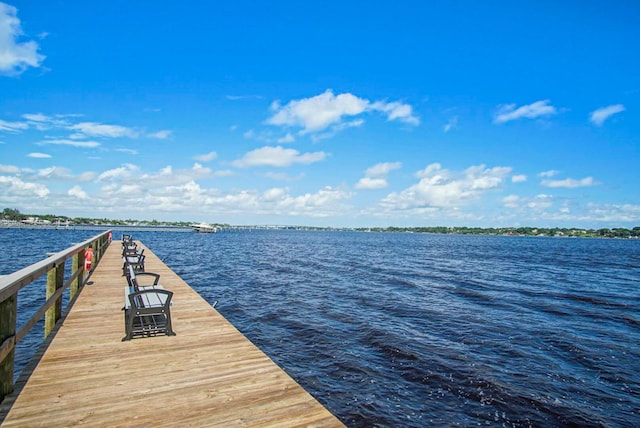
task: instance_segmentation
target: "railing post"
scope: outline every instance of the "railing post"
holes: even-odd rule
[[[78,260],[78,269],[82,269],[82,271],[78,278],[78,289],[80,289],[83,285],[85,281],[85,277],[87,273],[84,269],[85,263],[85,259],[86,249],[83,248],[78,254],[79,259]]]
[[[103,239],[101,238],[99,238],[96,242],[95,244],[97,248],[96,254],[97,252],[97,258],[95,262],[97,264],[101,257],[103,252]]]
[[[16,328],[17,304],[17,293],[0,302],[0,344],[5,344],[5,341],[11,341],[13,337],[15,340]],[[0,403],[4,397],[13,391],[14,357],[16,350],[12,349],[0,362]]]
[[[48,300],[56,291],[64,285],[64,272],[65,264],[64,260],[61,264],[50,270],[47,274],[46,299]],[[55,302],[47,311],[45,315],[45,329],[44,336],[47,337],[54,327],[56,323],[62,316],[62,295]]]
[[[70,300],[72,300],[75,296],[82,285],[82,273],[83,272],[77,272],[82,269],[84,257],[80,258],[80,254],[85,252],[79,252],[73,255],[72,262],[72,276],[78,273],[78,275],[75,280],[71,283],[70,290]]]

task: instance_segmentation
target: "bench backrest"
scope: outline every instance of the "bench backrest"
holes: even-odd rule
[[[136,316],[164,314],[169,314],[170,306],[173,292],[162,289],[148,289],[137,291],[128,295],[131,309],[134,311]]]
[[[132,265],[128,264],[127,263],[126,277],[129,287],[135,291],[138,291],[138,286],[136,278],[135,270],[133,269]]]
[[[160,275],[156,273],[148,272],[137,272],[132,264],[127,264],[127,268],[125,274],[128,284],[131,289],[135,291],[139,291],[140,287],[139,283],[138,278],[142,276],[149,277],[153,278],[152,286],[158,285]],[[143,283],[143,287],[147,285],[146,283]]]

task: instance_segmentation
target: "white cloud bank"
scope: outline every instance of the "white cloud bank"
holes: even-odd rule
[[[349,122],[344,122],[346,118],[353,118],[368,112],[377,112],[385,114],[390,121],[396,120],[413,125],[419,125],[419,120],[413,113],[413,108],[408,104],[400,102],[371,101],[356,96],[350,93],[344,93],[336,95],[330,89],[321,94],[308,98],[293,100],[284,105],[274,101],[271,108],[274,113],[265,123],[279,126],[302,127],[300,134],[316,133],[327,129],[332,126],[350,127]],[[362,120],[354,121],[353,126],[358,126],[362,124]]]
[[[0,195],[11,196],[12,198],[19,197],[29,197],[36,196],[40,198],[43,198],[49,195],[50,191],[46,186],[38,183],[26,182],[17,177],[4,176],[0,176]]]
[[[20,20],[17,16],[17,9],[10,5],[0,2],[0,74],[12,76],[19,75],[30,67],[38,68],[46,57],[38,52],[39,46],[35,41],[19,41],[23,35]]]
[[[358,195],[343,186],[320,185],[313,190],[300,193],[285,187],[219,189],[214,184],[218,173],[197,163],[190,168],[175,168],[169,165],[148,174],[135,164],[124,164],[119,167],[77,174],[63,167],[53,166],[35,170],[0,163],[0,197],[6,204],[35,212],[55,212],[64,207],[66,215],[95,216],[96,211],[112,218],[158,218],[228,222],[234,224],[263,224],[268,218],[282,225],[292,221],[313,224],[317,221],[334,223],[376,219],[385,223],[415,225],[430,223],[435,225],[450,223],[494,226],[498,223],[512,224],[522,222],[539,225],[567,222],[576,225],[626,222],[633,226],[640,220],[640,205],[607,205],[583,202],[579,199],[542,193],[532,196],[503,193],[514,182],[510,167],[473,166],[461,171],[447,170],[436,162],[415,173],[416,182],[403,190],[391,192],[378,203],[359,207],[351,202]],[[401,167],[400,162],[386,162],[373,165],[364,172],[367,184],[386,182],[387,175]],[[548,189],[596,185],[591,177],[581,179],[553,180]],[[494,206],[496,201],[502,201],[500,210]],[[359,226],[345,222],[344,226]]]
[[[598,126],[602,126],[607,119],[614,115],[625,111],[625,106],[621,104],[618,104],[600,108],[590,113],[590,120],[594,125]]]
[[[0,119],[0,131],[15,133],[28,129],[28,124],[23,122],[13,122],[5,121]]]
[[[126,126],[87,121],[77,122],[77,118],[83,116],[78,114],[56,114],[51,116],[40,113],[22,114],[23,121],[7,121],[0,119],[0,132],[6,132],[15,134],[32,129],[40,131],[62,131],[69,132],[68,138],[50,138],[42,144],[65,144],[80,147],[97,147],[98,143],[94,141],[84,141],[88,139],[136,139],[142,137],[161,140],[166,140],[172,137],[174,131],[168,130],[163,130],[148,133]]]
[[[403,210],[414,209],[452,207],[461,206],[477,199],[486,192],[500,187],[511,171],[511,167],[501,167],[487,168],[483,165],[473,166],[460,173],[456,173],[442,168],[441,164],[435,163],[429,165],[424,169],[416,173],[416,177],[420,179],[417,183],[400,192],[391,193],[381,201],[384,207]]]

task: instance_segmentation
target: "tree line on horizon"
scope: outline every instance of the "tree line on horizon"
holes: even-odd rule
[[[621,228],[606,228],[594,229],[572,228],[508,227],[494,228],[433,226],[435,227],[375,227],[343,228],[321,227],[304,227],[305,229],[322,230],[334,230],[339,229],[372,232],[396,232],[454,234],[499,235],[527,236],[549,236],[582,237],[627,238],[640,238],[640,227],[635,227],[631,229]],[[121,226],[135,225],[188,227],[197,222],[168,222],[153,220],[149,221],[129,219],[125,220],[117,219],[76,217],[75,218],[50,214],[41,215],[35,214],[23,214],[17,209],[5,208],[0,215],[1,219],[20,222],[32,218],[53,223],[60,222],[79,225],[84,224],[93,224]],[[213,224],[220,227],[229,226],[222,224]]]

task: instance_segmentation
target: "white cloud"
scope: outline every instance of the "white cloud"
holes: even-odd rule
[[[312,134],[311,138],[314,143],[326,139],[331,138],[339,132],[349,128],[358,127],[362,126],[366,122],[362,119],[357,119],[346,122],[343,122],[330,126],[329,131]]]
[[[103,181],[126,178],[132,177],[139,169],[137,166],[130,164],[125,164],[118,168],[111,169],[104,172],[98,176],[97,181]]]
[[[588,210],[587,217],[590,220],[595,220],[604,222],[615,223],[623,222],[636,223],[640,222],[640,205],[624,204],[599,204],[591,203],[586,205]]]
[[[454,117],[452,117],[444,127],[443,129],[445,133],[447,133],[452,129],[456,127],[458,122],[458,117],[456,116]]]
[[[20,173],[20,168],[17,167],[12,165],[6,165],[0,164],[0,173],[16,174]]]
[[[27,157],[36,158],[51,158],[52,156],[48,154],[36,152],[32,152],[27,155]]]
[[[52,139],[50,140],[44,140],[37,143],[37,144],[42,145],[49,145],[47,144],[56,145],[67,145],[76,147],[89,148],[94,148],[100,146],[100,143],[93,141],[82,141],[62,139]]]
[[[199,212],[215,213],[218,215],[231,214],[235,215],[248,212],[259,215],[325,217],[344,213],[348,208],[343,204],[352,197],[351,193],[342,189],[325,187],[314,193],[308,193],[293,196],[287,188],[272,188],[261,192],[254,190],[241,190],[230,192],[223,192],[213,188],[205,188],[193,180],[179,185],[155,186],[146,189],[139,185],[125,185],[121,186],[116,183],[110,183],[102,188],[96,202],[118,199],[126,201],[133,211],[146,211],[161,212],[180,211],[188,213]]]
[[[516,175],[512,176],[512,181],[513,183],[517,183],[526,182],[527,180],[527,176],[522,174],[518,175]]]
[[[38,178],[47,179],[72,179],[72,174],[68,168],[53,166],[38,170],[37,174]]]
[[[324,130],[333,125],[340,125],[344,118],[357,116],[369,111],[377,111],[386,114],[389,120],[398,120],[415,125],[419,124],[419,119],[413,115],[412,106],[399,102],[388,102],[379,101],[372,103],[366,99],[360,98],[350,93],[334,95],[331,90],[327,90],[319,95],[298,100],[293,100],[283,106],[278,102],[274,102],[271,107],[274,112],[273,116],[267,119],[266,123],[273,125],[302,127],[301,134],[314,133]],[[363,122],[357,122],[357,127]]]
[[[386,176],[390,172],[394,170],[398,169],[402,167],[402,162],[387,162],[385,163],[379,163],[369,168],[365,172],[365,176],[370,177],[375,177]]]
[[[535,210],[545,210],[549,208],[553,205],[553,197],[550,195],[544,194],[540,194],[526,202],[526,206],[530,209]]]
[[[356,184],[354,188],[364,190],[370,190],[386,188],[389,184],[385,178],[378,178],[362,177]]]
[[[116,148],[118,149],[114,149],[114,151],[124,153],[131,155],[137,155],[138,153],[138,151],[134,149],[126,148]]]
[[[37,122],[48,122],[52,120],[52,118],[46,115],[40,113],[37,113],[33,114],[23,114],[22,117],[30,121]]]
[[[23,114],[22,117],[27,120],[28,124],[40,131],[44,131],[58,128],[68,130],[71,123],[66,118],[81,116],[74,114],[57,114],[53,116],[45,115],[41,113],[32,113],[30,114]],[[75,133],[71,138],[76,137]],[[82,134],[80,138],[84,137]]]
[[[78,175],[74,178],[75,181],[88,182],[94,180],[97,175],[95,172],[85,172]]]
[[[594,177],[587,177],[578,180],[569,178],[562,180],[543,180],[541,183],[542,186],[553,188],[568,188],[591,187],[600,184],[592,178]]]
[[[73,114],[58,114],[51,116],[40,113],[22,114],[22,117],[27,121],[21,122],[11,122],[0,120],[0,131],[17,132],[28,129],[30,127],[37,129],[38,131],[59,130],[72,131],[66,139],[62,138],[51,138],[47,144],[65,144],[80,147],[96,147],[99,143],[92,141],[84,141],[89,138],[137,138],[141,135],[140,132],[126,126],[105,124],[94,122],[86,122],[74,123],[68,118],[75,118],[83,115]],[[173,131],[167,130],[163,130],[145,135],[149,138],[162,139],[167,139],[171,137]]]
[[[290,133],[287,133],[286,135],[282,137],[277,140],[278,143],[291,143],[295,141],[295,140],[294,136]]]
[[[157,132],[149,134],[148,133],[148,137],[158,139],[166,139],[170,138],[173,132],[174,131],[168,130],[162,130]]]
[[[11,197],[16,196],[24,196],[22,197],[36,196],[42,198],[46,197],[50,192],[48,188],[42,184],[23,182],[20,178],[14,177],[0,176],[0,194]]]
[[[538,173],[538,176],[543,177],[549,178],[557,175],[558,173],[559,175],[559,171],[555,170],[547,170],[549,171],[545,171]]]
[[[80,186],[76,185],[69,189],[67,193],[70,196],[80,199],[88,199],[88,195],[87,194]]]
[[[325,217],[342,213],[347,208],[343,206],[343,202],[351,198],[352,194],[345,190],[327,186],[314,193],[307,193],[297,196],[290,195],[287,189],[271,189],[265,192],[257,199],[256,204],[271,212],[283,215],[294,215],[292,216],[304,215],[314,217]]]
[[[400,192],[391,193],[381,201],[382,205],[388,208],[399,210],[430,207],[454,207],[464,205],[479,198],[488,191],[499,188],[512,170],[508,167],[501,167],[487,168],[483,165],[473,166],[460,173],[456,173],[442,168],[440,164],[435,163],[416,173],[419,182]]]
[[[0,74],[11,75],[18,75],[25,71],[28,67],[39,67],[46,57],[38,53],[39,45],[34,41],[28,41],[20,42],[19,39],[24,35],[21,26],[20,21],[17,16],[17,8],[4,3],[0,3]]]
[[[213,151],[206,154],[197,155],[192,158],[195,160],[197,160],[201,162],[209,162],[217,158],[217,152]]]
[[[622,204],[612,204],[588,203],[582,206],[565,201],[558,205],[551,194],[539,194],[533,197],[528,198],[511,195],[503,198],[503,205],[507,208],[516,210],[519,221],[525,219],[538,222],[541,220],[552,221],[589,222],[589,223],[598,222],[618,223],[622,222],[637,223],[640,219],[640,205]]]
[[[503,205],[507,208],[514,209],[525,212],[530,211],[535,211],[540,212],[549,209],[553,204],[553,198],[551,195],[541,194],[529,198],[517,196],[512,194],[502,198]]]
[[[351,193],[340,189],[335,189],[330,186],[326,186],[314,194],[307,193],[303,195],[293,198],[295,208],[307,211],[307,214],[320,207],[327,207],[332,206],[336,203],[351,198]],[[319,215],[323,215],[320,212]]]
[[[138,132],[126,127],[118,125],[109,125],[92,122],[82,122],[80,123],[69,126],[68,129],[78,131],[80,134],[74,134],[78,137],[95,137],[118,138],[123,137],[136,138],[139,134]]]
[[[300,154],[297,150],[291,149],[285,149],[280,146],[273,147],[271,146],[266,146],[249,152],[242,158],[233,162],[233,166],[244,168],[244,167],[261,166],[286,167],[297,163],[304,164],[308,164],[324,160],[327,155],[323,152],[317,152]]]
[[[531,119],[539,117],[553,115],[557,113],[557,109],[553,106],[549,104],[551,100],[541,100],[528,105],[518,107],[514,104],[505,105],[500,107],[494,121],[496,123],[502,123],[523,118],[527,118]]]
[[[519,206],[520,201],[520,197],[516,195],[508,195],[502,199],[503,205],[508,208],[518,208]]]
[[[211,169],[196,162],[191,168],[180,169],[174,170],[173,167],[169,165],[163,168],[159,172],[152,174],[143,174],[136,180],[142,182],[149,187],[155,187],[165,185],[182,185],[190,182],[196,179],[200,179],[215,176],[221,176],[218,174],[214,173]]]
[[[393,102],[389,103],[378,101],[370,105],[370,110],[380,111],[387,114],[389,120],[399,120],[406,123],[414,125],[419,125],[420,121],[417,117],[413,115],[413,110],[410,105],[399,102]]]
[[[280,106],[279,103],[272,104],[272,109],[276,113],[266,122],[273,125],[277,125],[298,126],[303,127],[303,133],[316,132],[327,128],[329,125],[340,122],[343,116],[353,116],[361,114],[366,110],[369,103],[367,100],[359,98],[349,93],[340,94],[335,96],[331,90],[327,90],[322,94],[309,98],[291,101],[284,106]]]
[[[0,120],[0,131],[10,132],[14,133],[22,131],[28,129],[28,124],[24,122],[10,122],[2,120]]]
[[[388,162],[386,163],[379,163],[369,168],[365,172],[365,177],[361,178],[355,186],[356,189],[370,190],[375,189],[379,189],[389,187],[386,178],[389,172],[401,168],[402,164],[399,162]]]
[[[604,107],[600,108],[590,113],[590,121],[597,126],[602,126],[606,120],[615,114],[625,111],[625,106],[621,104],[617,104]]]

